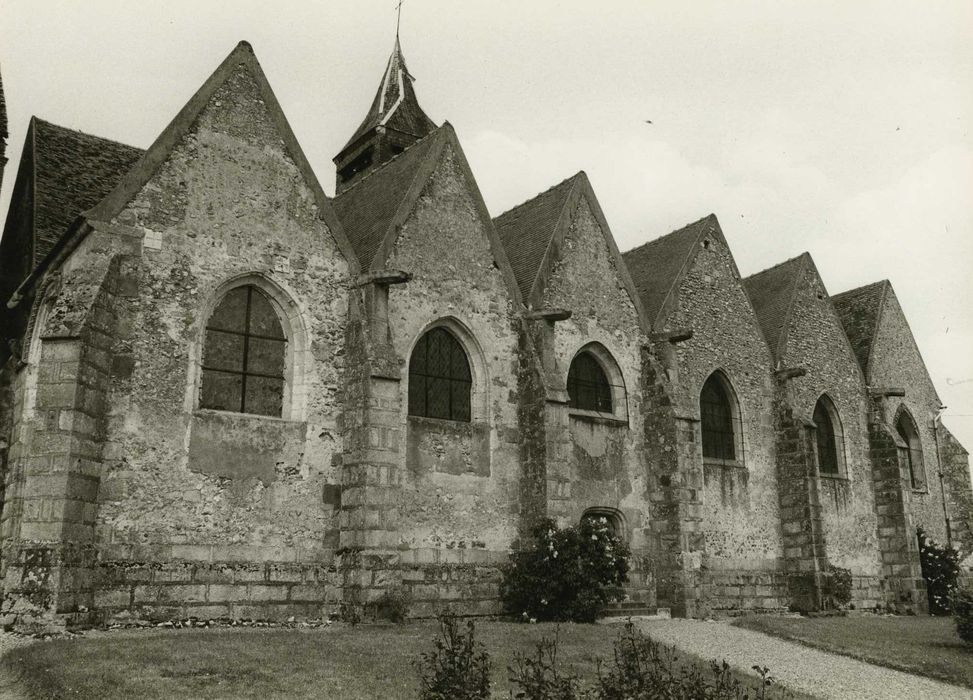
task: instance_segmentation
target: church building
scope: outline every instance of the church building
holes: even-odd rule
[[[579,172],[505,213],[489,213],[452,125],[434,123],[420,106],[397,39],[366,117],[336,157],[336,196],[325,195],[248,43],[239,43],[146,151],[31,118],[0,246],[0,484],[0,624],[89,625],[118,618],[320,619],[347,609],[368,610],[391,590],[406,591],[415,617],[449,607],[464,614],[497,614],[501,569],[519,533],[544,516],[570,526],[586,518],[604,518],[633,551],[626,595],[632,608],[695,617],[750,611],[817,611],[832,607],[833,566],[851,571],[855,608],[918,613],[927,608],[916,527],[968,554],[973,550],[973,511],[968,454],[941,422],[941,403],[889,281],[829,295],[808,252],[744,279],[714,214],[622,254],[585,172]],[[6,121],[0,84],[0,144],[5,143]]]

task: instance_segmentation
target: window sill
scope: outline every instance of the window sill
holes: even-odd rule
[[[825,473],[818,472],[818,476],[822,479],[837,482],[843,482],[850,483],[850,479],[846,476],[841,474]]]
[[[703,457],[703,462],[704,466],[719,467],[726,467],[738,469],[747,469],[746,465],[743,461],[737,460],[727,460],[708,458]]]
[[[623,426],[628,428],[628,420],[617,416],[613,414],[596,411],[573,408],[568,408],[569,417],[589,422],[619,427]]]
[[[284,423],[296,423],[301,422],[281,417],[261,414],[255,414],[215,409],[195,408],[192,415],[202,417],[211,416],[215,416],[231,418],[238,418],[248,420],[263,420]]]
[[[925,496],[929,495],[928,487],[918,487],[920,488],[913,487],[911,490],[914,495],[920,495]]]

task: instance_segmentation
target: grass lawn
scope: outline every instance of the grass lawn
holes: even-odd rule
[[[768,616],[748,616],[735,621],[736,625],[802,643],[806,645],[849,656],[872,663],[968,687],[973,689],[973,647],[964,644],[957,635],[954,620],[948,617],[855,615],[846,617],[807,618]]]
[[[0,678],[15,679],[16,688],[30,698],[141,698],[307,698],[416,700],[418,685],[414,662],[420,652],[431,650],[438,628],[433,620],[399,625],[336,626],[318,629],[270,629],[234,628],[98,633],[79,638],[55,640],[9,651],[0,661]],[[515,652],[530,652],[540,637],[554,635],[553,624],[524,625],[513,623],[481,621],[477,623],[477,639],[484,644],[493,662],[494,697],[508,698],[507,666],[513,663]],[[622,625],[562,625],[560,629],[559,659],[585,679],[595,678],[597,658],[609,658]]]

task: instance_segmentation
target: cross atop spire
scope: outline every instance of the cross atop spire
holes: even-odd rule
[[[334,159],[338,171],[337,188],[338,193],[355,183],[366,172],[379,166],[434,130],[436,126],[419,105],[413,87],[413,78],[407,69],[397,32],[394,46],[377,92],[367,115],[354,134]],[[398,11],[402,10],[399,0]]]

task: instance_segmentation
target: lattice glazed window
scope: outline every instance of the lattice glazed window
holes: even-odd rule
[[[612,413],[613,407],[611,386],[605,373],[598,361],[590,353],[582,352],[575,357],[569,369],[567,384],[570,407],[582,410],[588,410],[606,413]]]
[[[214,311],[207,324],[202,362],[202,374],[199,406],[204,408],[260,415],[281,416],[283,406],[286,339],[277,313],[265,293],[254,285],[235,287],[225,295]]]
[[[417,343],[410,359],[409,372],[409,415],[465,422],[471,422],[471,400],[472,378],[468,357],[458,341],[446,328],[436,327],[424,334]]]
[[[731,395],[719,373],[714,373],[705,381],[700,397],[701,426],[703,457],[708,460],[737,463],[743,461],[742,437],[742,427],[738,410],[735,410],[735,398]]]

